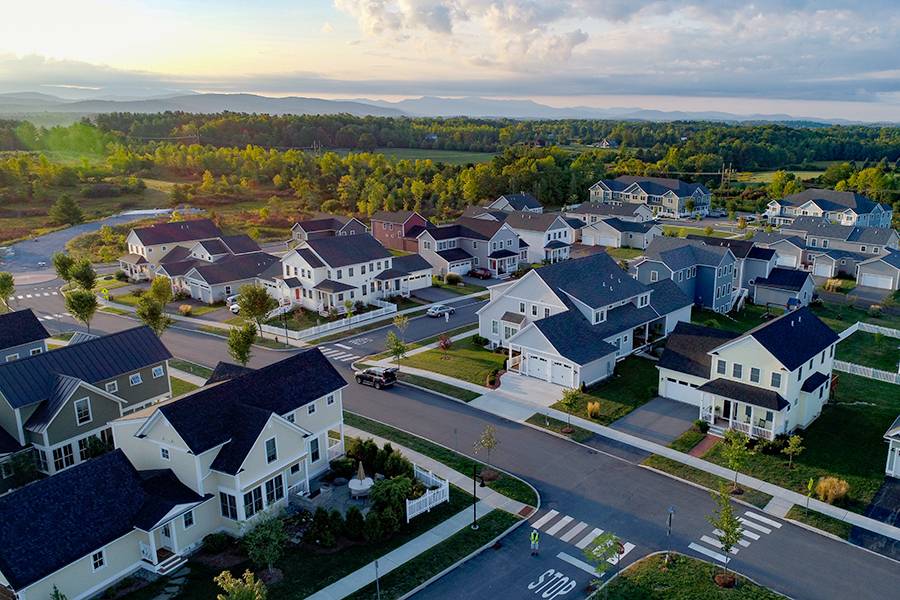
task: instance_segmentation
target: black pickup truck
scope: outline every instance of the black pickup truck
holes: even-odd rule
[[[355,379],[358,384],[364,384],[371,385],[376,389],[380,389],[391,386],[397,381],[397,372],[399,370],[395,367],[384,368],[380,367],[371,367],[366,369],[356,372]]]

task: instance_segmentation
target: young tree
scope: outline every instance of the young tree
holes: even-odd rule
[[[591,583],[595,585],[601,585],[603,575],[613,566],[618,563],[620,552],[622,545],[617,536],[611,532],[605,532],[600,534],[589,543],[582,552],[584,557],[588,563],[594,566],[597,579]]]
[[[50,208],[48,213],[52,223],[59,225],[75,225],[83,222],[84,218],[82,210],[69,194],[63,194],[58,199]]]
[[[71,281],[70,271],[75,262],[69,255],[61,252],[58,252],[52,255],[52,262],[56,273],[58,277],[67,283]]]
[[[243,542],[247,550],[249,558],[260,567],[265,566],[271,575],[275,564],[281,557],[288,539],[282,520],[274,516],[266,516],[244,537]]]
[[[581,398],[581,393],[578,389],[572,388],[565,388],[563,392],[560,402],[566,410],[567,416],[567,425],[562,431],[562,433],[569,434],[574,431],[571,425],[571,416],[572,414],[578,406],[579,401]]]
[[[13,455],[9,462],[9,466],[11,467],[14,487],[21,487],[40,478],[41,476],[37,469],[34,456],[31,452],[21,452]]]
[[[235,578],[228,570],[224,570],[218,576],[214,577],[214,582],[226,593],[222,594],[217,594],[217,600],[266,600],[267,596],[267,590],[263,582],[256,579],[254,575],[250,570],[246,570],[241,578]]]
[[[243,366],[246,366],[252,355],[251,349],[256,337],[257,330],[254,324],[249,322],[238,328],[234,328],[229,331],[228,338],[228,354]]]
[[[97,297],[91,291],[80,289],[76,289],[65,294],[65,307],[75,318],[85,324],[90,333],[90,323],[98,307]]]
[[[499,441],[496,435],[496,428],[492,425],[487,425],[478,439],[474,444],[474,453],[478,454],[480,450],[486,451],[486,464],[490,467],[492,466],[490,458],[491,456],[491,452],[499,445]]]
[[[408,346],[392,331],[387,333],[386,343],[386,347],[388,351],[395,360],[399,369],[400,361],[406,354]]]
[[[354,302],[348,299],[344,301],[343,305],[345,309],[345,313],[347,318],[351,318],[354,313]]]
[[[738,471],[745,463],[751,452],[748,446],[749,442],[749,437],[744,433],[735,429],[728,429],[724,435],[724,443],[722,452],[727,462],[728,468],[736,472],[735,473],[732,490],[736,493],[738,490],[737,479]]]
[[[159,338],[163,333],[174,321],[166,315],[163,309],[164,305],[159,302],[149,294],[145,294],[139,300],[136,307],[136,314],[143,323],[152,329]]]
[[[96,284],[96,274],[91,263],[88,259],[81,259],[73,264],[68,271],[71,280],[81,287],[83,290],[92,291]]]
[[[59,590],[57,586],[53,585],[50,596],[50,600],[68,600],[67,596]]]
[[[740,541],[743,529],[740,521],[734,512],[727,486],[723,484],[717,492],[711,492],[716,505],[715,511],[707,517],[708,522],[715,528],[717,537],[726,560],[723,566],[727,576],[731,549]]]
[[[278,307],[278,303],[268,292],[263,285],[248,284],[241,287],[238,295],[237,302],[243,315],[255,321],[258,331],[261,331],[262,322],[271,311]]]
[[[10,302],[15,293],[15,283],[13,275],[8,272],[0,272],[0,302],[6,311],[11,311],[12,309]]]
[[[450,337],[445,334],[441,334],[439,338],[438,345],[443,354],[442,357],[445,360],[449,358],[448,353],[452,346],[452,341]]]
[[[789,468],[792,468],[792,460],[801,453],[805,449],[802,445],[802,438],[798,435],[794,434],[789,438],[786,446],[782,449],[782,453],[789,457]]]
[[[408,316],[397,314],[393,319],[393,323],[394,327],[398,330],[401,341],[405,339],[405,332],[409,324],[409,320]]]
[[[163,276],[156,276],[151,283],[149,290],[145,293],[145,297],[150,297],[160,304],[164,312],[165,306],[173,300],[172,284],[170,278]]]

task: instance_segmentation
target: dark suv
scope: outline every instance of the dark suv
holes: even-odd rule
[[[393,385],[397,380],[397,374],[398,368],[394,367],[385,368],[379,367],[372,367],[361,371],[357,371],[355,375],[355,379],[358,384],[366,384],[371,385],[376,389],[380,389]]]

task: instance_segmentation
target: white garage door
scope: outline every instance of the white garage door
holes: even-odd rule
[[[571,365],[556,361],[552,361],[551,370],[551,382],[560,385],[567,387],[574,387],[574,383],[573,370]]]
[[[794,255],[789,255],[777,254],[776,262],[778,266],[785,266],[787,267],[796,268],[797,264],[797,257]]]
[[[596,241],[594,245],[599,245],[613,247],[618,247],[618,242],[617,237],[613,235],[608,235],[599,233],[594,236]]]
[[[817,276],[828,277],[833,277],[832,269],[833,265],[828,263],[820,263],[817,261],[815,265],[813,274]]]
[[[199,286],[195,284],[191,283],[193,284],[190,284],[190,294],[192,298],[197,299],[201,299],[200,290]]]
[[[465,264],[455,265],[450,267],[450,272],[458,274],[463,275],[467,274],[471,269],[471,263],[463,263]]]
[[[700,399],[701,393],[696,389],[683,382],[679,382],[670,378],[664,378],[660,380],[661,386],[660,395],[675,400],[687,403],[696,406],[700,406]]]
[[[871,273],[863,273],[861,279],[861,286],[873,287],[883,289],[892,289],[892,281],[891,277],[873,274]]]
[[[533,377],[545,380],[547,379],[548,362],[547,359],[534,355],[528,355],[527,359],[528,363],[528,374]]]

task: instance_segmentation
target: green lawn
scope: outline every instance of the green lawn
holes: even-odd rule
[[[805,450],[795,459],[793,468],[787,469],[787,457],[756,453],[751,456],[742,471],[750,475],[805,494],[808,480],[830,475],[846,480],[850,487],[846,508],[859,513],[863,512],[881,484],[884,477],[885,446],[882,436],[900,411],[900,395],[894,385],[839,372],[836,394],[824,408],[822,413],[801,435]],[[720,447],[716,445],[706,454],[705,459],[726,466]]]
[[[601,596],[608,600],[779,600],[784,597],[766,588],[757,585],[739,575],[735,587],[728,589],[720,588],[713,579],[715,574],[722,571],[719,566],[679,554],[673,554],[668,565],[664,567],[664,556],[656,555],[641,560],[625,569],[620,575],[608,585]]]
[[[438,287],[460,295],[469,295],[486,291],[485,287],[477,285],[466,284],[454,285],[445,284],[440,278],[434,277],[433,280],[433,287]]]
[[[608,255],[617,260],[630,260],[638,257],[644,254],[644,250],[633,248],[607,248],[606,252]]]
[[[224,308],[226,303],[222,302],[218,302],[213,304],[203,304],[199,305],[195,304],[189,304],[191,307],[191,312],[186,316],[195,317],[199,317]],[[175,301],[168,305],[168,310],[176,314],[183,302]]]
[[[731,486],[731,481],[659,455],[654,454],[644,460],[642,464],[670,474],[680,478],[700,485],[712,490],[716,490],[725,485]],[[772,498],[770,495],[754,490],[745,488],[744,493],[740,495],[740,499],[759,508],[764,508]]]
[[[529,417],[525,422],[553,432],[559,434],[564,435],[577,442],[583,443],[590,439],[594,434],[590,431],[576,426],[571,426],[572,431],[564,434],[563,429],[567,427],[566,421],[559,420],[537,413]]]
[[[482,462],[471,459],[448,448],[439,445],[412,434],[404,432],[385,424],[374,421],[357,414],[344,411],[344,422],[351,426],[389,440],[434,459],[461,473],[472,473],[473,468],[484,466]],[[508,497],[532,506],[537,506],[537,497],[532,487],[516,477],[501,473],[498,480],[487,482],[488,487]]]
[[[770,184],[776,171],[763,171],[761,172],[744,172],[738,174],[738,181],[752,183],[759,183]],[[794,174],[801,180],[812,179],[822,175],[825,171],[790,171]]]
[[[336,320],[340,317],[332,318],[323,316],[314,311],[298,308],[290,313],[287,319],[283,319],[281,316],[275,317],[265,322],[265,324],[275,327],[283,328],[286,325],[289,330],[300,331]]]
[[[834,330],[840,332],[855,323],[860,321],[895,329],[900,329],[900,314],[892,314],[884,313],[879,317],[869,316],[866,310],[847,305],[827,302],[820,306],[813,307],[813,312]]]
[[[662,231],[666,234],[675,235],[678,237],[685,237],[688,235],[700,235],[723,238],[728,238],[732,236],[732,233],[719,231],[714,229],[710,232],[707,232],[706,228],[683,226],[664,226]]]
[[[589,388],[580,395],[578,405],[572,413],[582,418],[593,420],[603,425],[607,425],[624,416],[656,396],[658,375],[654,362],[635,356],[630,356],[616,365],[613,377]],[[600,414],[596,417],[589,417],[587,413],[587,404],[594,401],[600,401]],[[568,412],[559,402],[550,407]]]
[[[461,559],[485,545],[508,529],[518,520],[515,516],[500,510],[493,510],[478,521],[479,529],[474,531],[467,527],[401,566],[380,579],[381,598],[398,598]],[[348,597],[353,600],[368,600],[378,598],[376,586],[371,584]]]
[[[440,335],[436,335],[412,342],[407,343],[407,352],[420,347],[427,346],[436,342],[440,339]],[[441,335],[446,335],[451,338],[458,335],[474,330],[478,330],[478,324],[476,323],[465,325],[446,332]],[[374,356],[375,359],[391,358],[391,353],[385,352]]]
[[[836,348],[836,359],[891,372],[896,372],[900,358],[900,339],[892,338],[887,336],[858,331],[839,343]]]
[[[199,388],[199,386],[181,379],[174,377],[170,377],[170,381],[172,390],[172,397],[178,397]]]
[[[213,369],[193,362],[177,358],[173,358],[169,360],[169,367],[193,374],[194,375],[205,378],[209,378],[213,374]]]
[[[109,294],[109,301],[125,305],[132,306],[136,306],[140,298],[132,293],[127,293],[123,294]]]
[[[852,528],[850,524],[815,511],[808,511],[802,506],[794,505],[789,510],[786,517],[806,524],[844,539],[849,539]]]
[[[503,369],[507,357],[506,353],[496,353],[485,349],[472,343],[474,338],[470,337],[454,342],[450,350],[446,352],[439,349],[434,349],[409,356],[401,361],[401,365],[427,370],[456,378],[480,385],[486,385],[488,376],[495,370]]]
[[[100,306],[99,310],[107,313],[114,314],[122,316],[127,316],[133,314],[129,311],[115,307],[107,306]]]
[[[767,308],[755,305],[745,304],[741,311],[724,314],[715,312],[705,309],[694,309],[692,313],[692,322],[702,325],[735,332],[742,333],[764,323],[763,317]],[[773,314],[780,315],[782,311],[777,311]]]
[[[694,426],[693,426],[670,443],[669,447],[683,453],[688,453],[707,436]]]
[[[420,387],[464,401],[469,402],[481,396],[481,394],[442,382],[411,374],[401,372],[398,375],[399,381]]]

